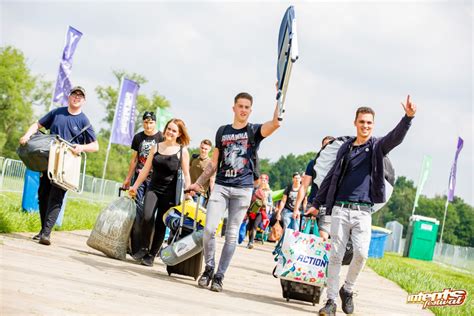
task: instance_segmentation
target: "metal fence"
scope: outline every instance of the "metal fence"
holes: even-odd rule
[[[458,268],[469,271],[474,273],[474,248],[470,247],[454,246],[455,245],[435,243],[436,244],[433,256],[433,261],[449,265]],[[399,253],[401,255],[403,255],[403,251],[405,247],[406,240],[404,237],[401,241],[401,245]]]
[[[86,174],[84,184],[84,189],[82,193],[70,192],[68,194],[68,198],[77,199],[81,199],[98,202],[108,202],[117,196],[118,190],[121,186],[121,183],[109,180],[104,180],[87,175]],[[0,177],[0,191],[13,192],[23,192],[24,179],[26,168],[22,161],[1,157],[0,158],[0,166],[1,170]]]
[[[435,249],[433,259],[434,261],[439,262],[460,268],[474,273],[474,248],[468,247],[456,246],[448,244],[442,243],[444,244],[437,243]]]

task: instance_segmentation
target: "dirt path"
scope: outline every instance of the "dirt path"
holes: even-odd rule
[[[154,267],[150,268],[136,264],[129,256],[126,261],[110,259],[85,244],[90,231],[75,231],[71,232],[53,232],[51,247],[40,245],[30,239],[33,234],[28,233],[0,235],[0,270],[1,284],[0,315],[39,314],[44,315],[85,314],[143,314],[167,315],[171,314],[220,315],[225,314],[259,315],[282,314],[291,315],[315,313],[325,301],[325,292],[319,305],[313,306],[309,303],[292,300],[288,302],[282,298],[279,280],[272,277],[271,272],[273,268],[272,244],[258,245],[251,251],[239,245],[224,281],[224,292],[218,293],[198,288],[195,281],[188,277],[168,276],[164,266],[157,257]],[[432,314],[419,306],[406,304],[407,294],[397,285],[377,275],[370,268],[365,268],[360,277],[355,296],[356,311],[355,315],[415,315]],[[224,239],[218,238],[218,255]],[[343,314],[338,301],[338,313]]]

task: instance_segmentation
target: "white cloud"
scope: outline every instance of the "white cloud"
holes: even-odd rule
[[[262,144],[261,156],[275,159],[289,153],[300,154],[318,148],[322,137],[329,134],[340,135],[355,133],[352,124],[355,109],[362,104],[372,106],[377,112],[375,135],[380,136],[389,131],[399,120],[403,113],[400,104],[409,92],[420,109],[405,142],[391,154],[397,173],[417,181],[423,154],[433,155],[433,170],[424,191],[429,195],[445,192],[458,134],[464,137],[465,145],[459,159],[456,193],[472,204],[473,200],[472,143],[472,2],[461,1],[441,2],[296,2],[300,49],[300,58],[294,67],[287,98],[287,112],[283,127]],[[255,99],[252,121],[261,122],[271,118],[274,105],[274,86],[276,74],[276,46],[278,26],[288,3],[280,2],[240,3],[195,2],[133,2],[1,2],[1,44],[14,45],[24,52],[34,73],[44,73],[49,80],[55,80],[67,25],[72,25],[85,33],[75,55],[72,80],[83,85],[89,90],[86,111],[97,126],[105,114],[96,97],[93,89],[99,85],[116,85],[111,70],[122,69],[144,75],[150,81],[140,89],[147,94],[155,90],[170,100],[174,115],[184,119],[190,129],[194,147],[203,138],[213,138],[217,127],[232,120],[231,108],[234,95],[242,90],[252,93]]]

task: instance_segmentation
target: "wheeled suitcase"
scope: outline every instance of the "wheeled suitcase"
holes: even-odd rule
[[[186,239],[190,239],[197,241],[195,246],[191,248],[189,245],[188,249],[183,248],[181,256],[185,257],[192,254],[192,256],[176,264],[170,265],[166,265],[168,275],[175,274],[190,276],[196,280],[201,272],[202,268],[203,255],[202,246],[202,236],[203,230],[198,231],[197,215],[198,217],[199,202],[200,196],[198,196],[198,200],[196,204],[196,212],[195,212],[193,229],[191,231],[189,228],[183,227],[184,219],[185,214],[182,214],[179,228],[170,235],[171,244],[160,252],[160,256],[165,263],[168,261],[176,261],[175,255],[181,255],[175,246],[173,250],[173,238],[175,239],[174,235],[178,234],[176,237],[178,244],[180,240]],[[196,253],[197,249],[201,249],[200,251]],[[168,250],[170,253],[166,254]]]
[[[320,297],[322,293],[322,287],[317,286],[288,280],[280,279],[281,286],[282,290],[282,296],[288,301],[291,299],[302,301],[310,302],[313,306],[320,302]],[[303,221],[303,217],[301,217],[299,225],[299,229],[301,232]],[[317,225],[314,230],[317,231]]]
[[[282,290],[282,296],[288,301],[292,299],[309,302],[314,305],[319,303],[322,290],[322,288],[317,286],[296,282],[280,279]]]
[[[166,266],[167,272],[170,277],[172,274],[176,274],[193,277],[196,281],[199,276],[202,270],[203,254],[203,250],[195,255],[188,259],[176,265],[172,266]]]

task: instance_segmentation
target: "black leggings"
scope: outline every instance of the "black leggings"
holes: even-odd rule
[[[259,214],[254,218],[256,219],[251,219],[249,216],[249,220],[247,226],[249,238],[249,243],[253,243],[256,233],[256,231],[259,225],[262,221],[262,215],[261,213],[257,213]]]
[[[156,256],[163,242],[165,234],[166,228],[162,218],[164,214],[173,204],[174,197],[165,196],[149,189],[145,194],[144,203],[144,212],[142,222],[143,233],[142,238],[143,243],[142,248],[147,248],[152,256]],[[153,241],[150,240],[153,233]],[[155,218],[156,209],[158,211]],[[151,247],[149,246],[151,241]]]

